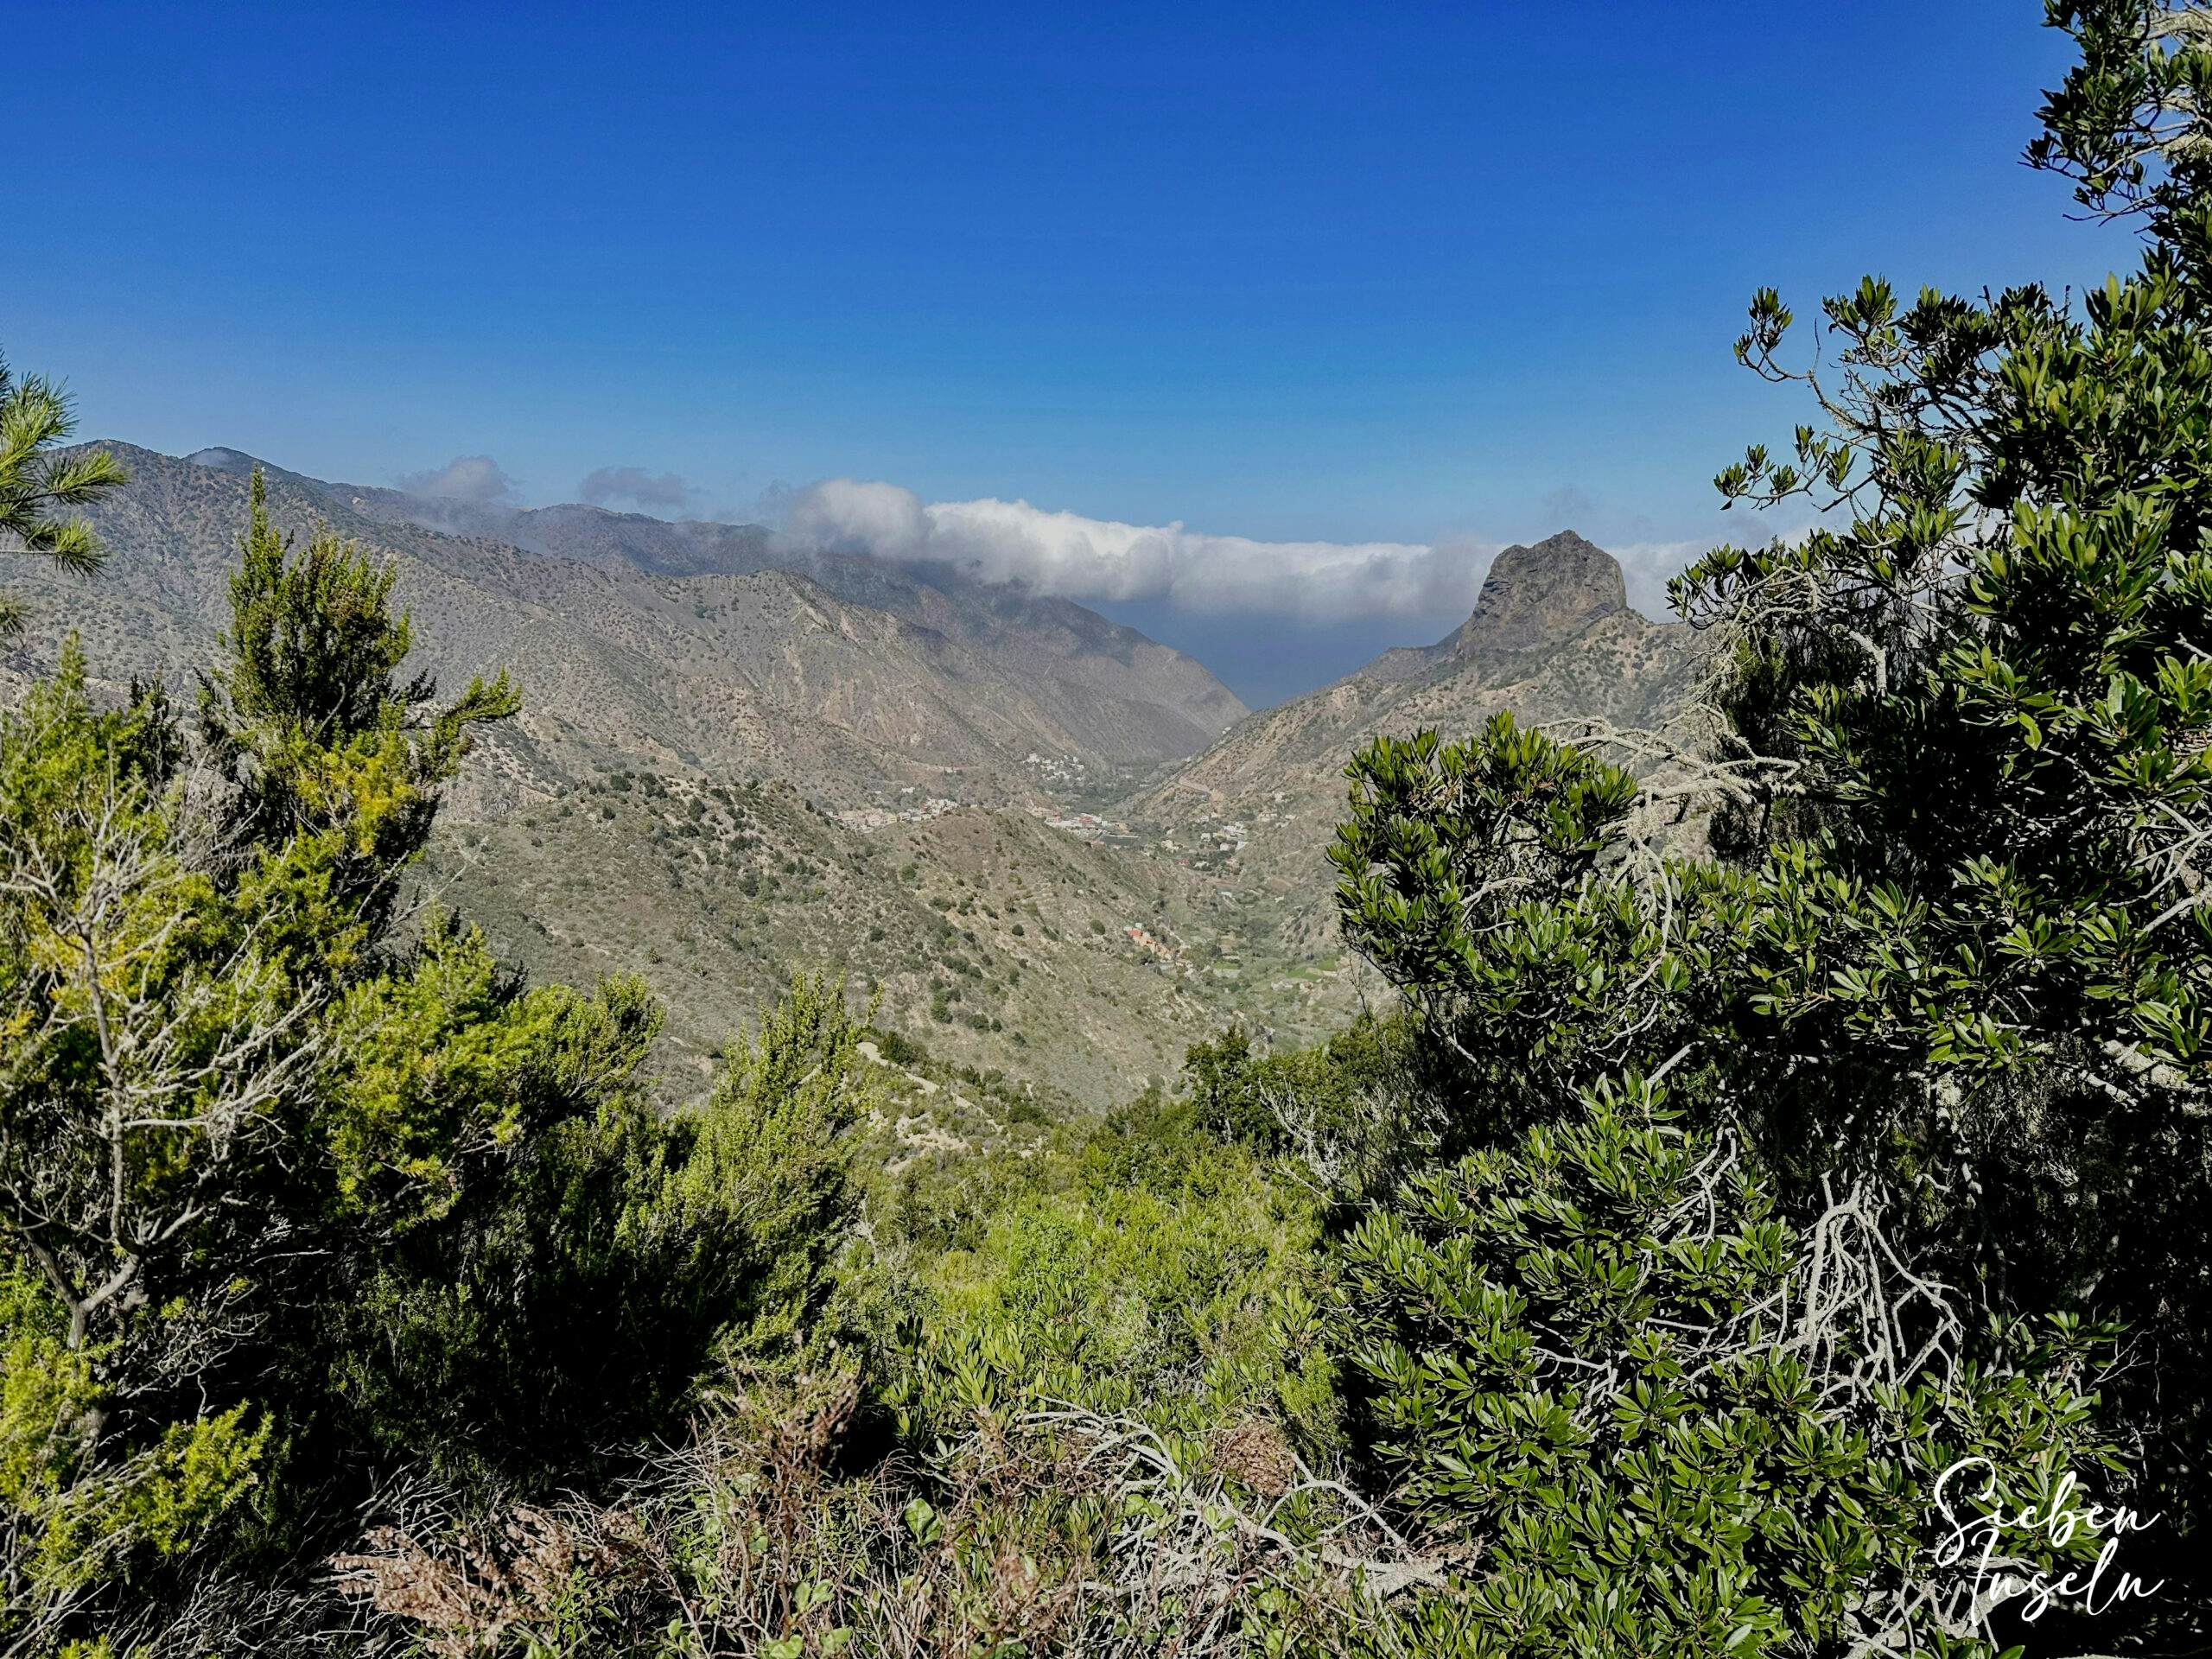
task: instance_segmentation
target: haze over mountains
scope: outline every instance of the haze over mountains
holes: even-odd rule
[[[531,710],[522,723],[534,760],[558,778],[580,757],[648,759],[807,778],[823,799],[852,805],[886,788],[969,783],[961,799],[1014,796],[1032,753],[1106,769],[1145,768],[1200,747],[1246,712],[1233,695],[1192,660],[1072,604],[853,557],[771,558],[766,533],[749,527],[676,524],[587,507],[471,512],[391,492],[325,482],[267,467],[271,508],[280,524],[302,536],[321,524],[392,559],[429,668],[455,683],[486,662],[504,661],[531,688]],[[110,442],[131,474],[130,487],[93,516],[116,560],[94,609],[114,626],[119,661],[143,673],[196,663],[213,645],[252,461],[223,449],[186,461]],[[65,613],[80,596],[67,584],[55,589]]]
[[[796,967],[834,965],[879,1001],[878,1020],[957,1061],[1005,1071],[1061,1098],[1101,1103],[1134,1075],[1172,1073],[1185,1045],[1235,1018],[1283,1038],[1319,1033],[1358,1000],[1364,970],[1338,944],[1324,853],[1342,800],[1344,761],[1370,735],[1433,725],[1460,736],[1498,709],[1648,721],[1681,695],[1694,657],[1687,629],[1652,623],[1628,607],[1619,564],[1572,531],[1498,555],[1466,623],[1438,642],[1390,650],[1340,682],[1253,715],[1198,662],[1075,603],[935,565],[818,550],[754,526],[665,520],[581,505],[527,509],[327,482],[264,465],[272,513],[301,537],[323,524],[392,562],[423,665],[450,688],[484,668],[507,665],[524,691],[524,714],[489,737],[446,816],[425,874],[534,976],[576,981],[639,963],[669,1005],[677,1059],[712,1049]],[[157,676],[181,685],[216,649],[253,460],[222,448],[181,459],[112,442],[130,483],[92,513],[111,563],[90,583],[35,569],[19,585],[41,625],[0,666],[0,684],[49,664],[63,624],[81,630],[96,677]]]

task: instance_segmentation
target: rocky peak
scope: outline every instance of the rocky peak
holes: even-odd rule
[[[1606,551],[1567,529],[1534,545],[1510,546],[1497,556],[1486,577],[1476,608],[1454,642],[1457,654],[1485,657],[1510,655],[1566,641],[1604,617],[1628,608],[1621,565]]]

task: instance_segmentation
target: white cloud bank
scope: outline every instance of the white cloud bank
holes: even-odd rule
[[[1330,620],[1384,615],[1432,615],[1471,607],[1495,546],[1463,540],[1432,545],[1387,543],[1268,542],[1195,531],[1179,524],[1143,526],[1040,509],[1027,502],[991,499],[925,505],[912,492],[889,483],[836,480],[815,485],[792,503],[786,522],[792,536],[834,550],[865,553],[899,562],[950,562],[989,581],[1023,582],[1034,591],[1086,600],[1163,600],[1197,613],[1254,612]]]
[[[1469,612],[1499,543],[1464,537],[1434,543],[1269,542],[1192,531],[1182,524],[1139,526],[993,499],[925,505],[912,492],[891,483],[838,479],[819,483],[797,495],[786,515],[787,531],[796,538],[835,551],[867,554],[893,561],[951,563],[988,581],[1021,582],[1033,590],[1083,601],[1160,600],[1195,613],[1253,613],[1325,621],[1397,616],[1433,618]],[[1612,550],[1627,571],[1631,599],[1650,613],[1662,605],[1664,579],[1703,548],[1701,543],[1645,543]]]
[[[489,455],[458,456],[442,467],[403,475],[397,480],[400,489],[416,495],[491,504],[512,499],[515,493],[513,482]]]

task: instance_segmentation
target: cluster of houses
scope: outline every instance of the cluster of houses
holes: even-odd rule
[[[1080,758],[1046,756],[1033,751],[1025,756],[1024,766],[1037,772],[1039,782],[1047,785],[1079,786],[1086,783],[1088,777],[1087,768]]]
[[[841,810],[835,814],[836,820],[849,829],[863,831],[879,830],[899,822],[914,823],[928,822],[960,810],[963,803],[934,796],[918,803],[909,802],[896,807],[872,806]],[[915,793],[912,788],[901,791],[902,798]]]

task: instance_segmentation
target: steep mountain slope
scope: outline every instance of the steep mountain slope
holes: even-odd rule
[[[683,527],[579,507],[503,516],[531,531],[540,551],[484,536],[429,529],[397,511],[413,499],[359,491],[269,468],[271,507],[281,524],[303,533],[321,523],[393,561],[429,668],[450,682],[493,663],[509,665],[524,683],[531,709],[520,729],[550,776],[565,776],[576,762],[624,755],[804,780],[811,793],[843,804],[910,785],[982,802],[1028,798],[1039,778],[1031,753],[1074,761],[1102,778],[1191,752],[1243,711],[1230,695],[1192,660],[1071,605],[963,586],[934,588],[902,571],[823,564],[846,593],[805,572],[758,563],[766,534],[731,526]],[[206,451],[196,463],[111,442],[132,482],[92,516],[116,558],[97,585],[34,571],[22,585],[41,613],[85,628],[104,673],[176,673],[203,659],[214,642],[251,462],[228,451]],[[662,534],[693,528],[716,532],[707,551]]]
[[[600,775],[563,795],[490,816],[455,810],[427,861],[428,892],[480,922],[503,956],[543,977],[582,983],[620,969],[644,973],[667,1004],[677,1087],[696,1086],[700,1063],[800,969],[844,972],[857,1001],[877,998],[876,1023],[915,1038],[946,1060],[1033,1083],[1045,1100],[1108,1105],[1150,1076],[1173,1075],[1186,1046],[1240,1014],[1265,1027],[1300,1027],[1306,998],[1299,986],[1248,988],[1210,970],[1224,906],[1211,884],[1163,857],[1087,843],[1020,813],[967,809],[861,833],[823,815],[788,785],[709,782],[696,777],[627,770]]]
[[[945,1062],[1012,1073],[1051,1099],[1105,1105],[1145,1076],[1173,1072],[1185,1046],[1239,1012],[1263,1027],[1312,1000],[1305,978],[1255,986],[1211,969],[1228,906],[1211,885],[1141,847],[1098,845],[1040,822],[1083,772],[1102,782],[1128,756],[1149,762],[1195,730],[1181,708],[1127,695],[1154,659],[1188,660],[1077,608],[881,572],[882,590],[945,628],[842,596],[810,575],[772,566],[670,574],[652,545],[594,562],[362,513],[317,481],[270,469],[271,512],[296,534],[324,523],[392,563],[424,667],[451,690],[482,667],[508,665],[524,690],[525,713],[488,735],[448,804],[423,870],[426,896],[455,902],[531,973],[583,982],[621,967],[643,972],[670,1006],[671,1088],[696,1086],[691,1066],[799,969],[842,969],[885,1026],[921,1039]],[[0,697],[53,662],[66,629],[79,630],[99,678],[160,677],[188,694],[191,670],[214,660],[247,493],[246,467],[196,464],[111,443],[132,480],[95,515],[112,561],[90,582],[28,565],[9,579],[34,610],[31,633],[0,656]]]
[[[1279,918],[1279,948],[1287,955],[1334,949],[1331,873],[1323,855],[1344,800],[1344,765],[1371,737],[1435,727],[1450,738],[1468,735],[1503,708],[1534,721],[1582,715],[1635,726],[1662,719],[1686,692],[1698,655],[1689,628],[1653,623],[1628,607],[1621,567],[1602,550],[1568,530],[1533,546],[1513,546],[1498,554],[1468,622],[1434,645],[1391,651],[1338,683],[1247,719],[1205,751],[1173,768],[1124,803],[1130,821],[1163,828],[1184,844],[1241,849],[1217,861],[1247,883]]]
[[[775,569],[801,574],[843,601],[882,611],[963,645],[988,651],[1029,684],[1078,753],[1112,763],[1147,764],[1203,747],[1248,710],[1197,661],[1067,600],[979,582],[945,564],[898,565],[865,557],[821,552],[754,525],[662,519],[575,503],[535,509],[416,496],[397,491],[299,479],[299,485],[368,518],[494,541],[617,574],[640,572],[670,578],[743,575]],[[252,460],[229,450],[207,450],[192,459],[233,473],[251,471]]]
[[[589,508],[456,511],[442,531],[419,524],[414,500],[270,471],[271,511],[298,533],[323,523],[392,562],[426,668],[451,687],[484,666],[509,665],[525,690],[525,714],[490,737],[452,800],[424,871],[429,889],[481,920],[499,951],[539,976],[580,981],[625,966],[644,972],[671,1007],[672,1088],[798,969],[841,968],[887,1027],[924,1039],[944,1063],[1008,1073],[1044,1098],[1103,1104],[1177,1065],[1184,1046],[1234,1017],[1286,1039],[1315,1035],[1357,1001],[1363,969],[1338,949],[1325,860],[1347,756],[1372,734],[1431,725],[1464,734],[1497,708],[1644,721],[1678,696],[1694,662],[1685,629],[1654,626],[1626,607],[1618,565],[1571,533],[1499,556],[1469,622],[1433,646],[1390,652],[1345,681],[1243,721],[1101,818],[1065,816],[1132,766],[1195,747],[1197,728],[1235,702],[1189,660],[1073,605],[985,588],[956,573],[829,557],[785,569],[790,550],[740,526],[674,526]],[[115,559],[92,583],[31,569],[10,579],[35,609],[33,633],[0,658],[0,694],[54,658],[64,625],[81,628],[97,675],[183,682],[214,654],[247,492],[244,458],[205,454],[197,464],[113,444],[132,480],[96,517]]]

